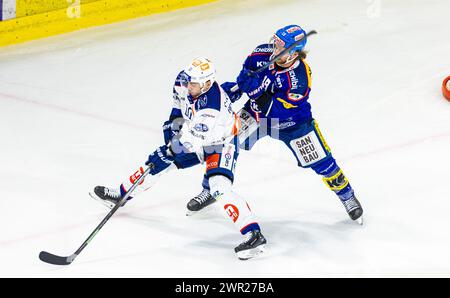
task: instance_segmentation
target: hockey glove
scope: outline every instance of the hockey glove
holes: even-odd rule
[[[230,99],[232,103],[237,102],[235,101],[239,100],[242,95],[242,90],[238,89],[237,90],[233,92],[231,89],[235,86],[237,85],[237,83],[231,82],[226,82],[222,84],[221,85],[222,89],[226,92]]]
[[[272,96],[266,92],[264,92],[259,97],[254,99],[250,99],[250,107],[254,112],[259,113],[266,113],[270,102],[271,102],[272,98]]]
[[[251,98],[258,98],[265,90],[264,78],[257,74],[253,73],[246,69],[243,69],[238,76],[236,81],[241,91],[246,92],[250,99]]]
[[[170,153],[170,157],[177,168],[187,168],[198,164],[201,163],[196,153],[192,152],[191,152],[182,144],[178,138],[173,138],[170,144],[170,147],[167,149]]]
[[[149,171],[151,175],[155,175],[161,172],[170,166],[173,162],[173,157],[168,155],[168,149],[167,145],[165,145],[160,147],[155,151],[151,154],[149,155],[148,159],[145,163],[145,165],[150,166],[150,164],[153,164],[153,168]]]

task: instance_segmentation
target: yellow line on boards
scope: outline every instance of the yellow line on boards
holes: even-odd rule
[[[73,31],[94,26],[97,26],[158,13],[166,12],[182,8],[204,4],[216,1],[217,0],[102,0],[96,1],[88,0],[84,2],[79,0],[69,0],[65,8],[17,18],[0,22],[0,46],[10,45],[36,39]]]

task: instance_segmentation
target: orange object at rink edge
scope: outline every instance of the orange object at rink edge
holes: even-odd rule
[[[444,97],[449,101],[450,101],[450,76],[447,76],[444,80],[442,84],[442,92]]]

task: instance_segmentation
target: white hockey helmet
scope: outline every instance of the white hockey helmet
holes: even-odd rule
[[[184,71],[188,77],[189,82],[199,83],[203,92],[207,92],[203,90],[206,82],[211,81],[211,86],[215,82],[216,78],[216,70],[214,64],[208,59],[204,57],[198,57],[193,59],[191,63],[188,65]]]

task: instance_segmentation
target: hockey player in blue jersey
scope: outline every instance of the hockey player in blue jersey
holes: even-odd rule
[[[206,164],[205,178],[209,180],[209,184],[212,196],[220,205],[219,211],[244,235],[244,241],[235,248],[238,258],[245,260],[256,256],[263,252],[266,240],[262,234],[258,223],[247,202],[232,189],[235,168],[238,155],[237,138],[239,119],[231,107],[231,101],[216,81],[216,73],[214,65],[211,61],[203,57],[195,58],[177,77],[173,89],[173,104],[169,120],[164,123],[163,127],[165,144],[152,153],[145,164],[152,167],[149,175],[133,192],[133,197],[152,186],[156,177],[171,169],[183,169],[202,163]],[[118,203],[144,172],[143,166],[115,189],[102,186],[95,187],[92,197],[110,206]]]
[[[309,168],[323,177],[323,181],[338,197],[343,204],[350,218],[362,224],[362,218],[363,210],[348,180],[332,155],[330,149],[325,141],[311,112],[311,105],[308,101],[311,89],[311,71],[305,59],[306,55],[304,48],[306,44],[306,37],[291,51],[280,57],[263,72],[255,75],[251,72],[268,63],[271,58],[276,56],[306,35],[305,31],[298,25],[289,25],[276,31],[269,43],[258,46],[246,59],[236,82],[227,82],[221,85],[233,102],[239,99],[245,92],[249,98],[244,107],[239,113],[242,124],[239,134],[239,146],[246,150],[250,150],[256,141],[266,136],[278,139],[285,143],[295,157],[300,167]],[[197,211],[201,210],[203,206],[214,201],[209,191],[208,180],[206,176],[202,183],[203,191],[189,202],[187,208]]]

